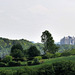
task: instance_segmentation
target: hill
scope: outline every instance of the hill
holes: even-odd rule
[[[2,57],[6,55],[10,54],[11,48],[14,44],[18,44],[18,43],[22,45],[23,49],[24,50],[28,49],[30,46],[34,45],[38,48],[37,49],[41,51],[42,54],[43,52],[42,48],[43,50],[43,45],[40,43],[33,43],[30,41],[24,39],[16,40],[12,40],[5,38],[0,37],[0,57]]]

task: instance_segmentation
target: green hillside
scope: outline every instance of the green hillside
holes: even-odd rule
[[[57,58],[45,59],[39,61],[44,61],[44,63],[39,65],[28,66],[28,67],[33,68],[38,68],[44,65],[52,64],[53,63],[63,61],[70,61],[75,62],[75,56],[69,56],[65,57],[59,57]],[[21,68],[24,68],[26,66],[21,66],[17,67],[0,67],[0,70],[11,70],[15,71]]]
[[[2,56],[9,54],[11,50],[11,48],[14,44],[18,44],[18,43],[22,45],[23,49],[24,50],[28,49],[30,46],[34,45],[38,48],[37,49],[41,51],[42,54],[43,52],[42,48],[43,50],[43,45],[40,43],[33,43],[30,41],[24,39],[16,40],[12,40],[5,38],[0,37],[0,57],[4,57]]]

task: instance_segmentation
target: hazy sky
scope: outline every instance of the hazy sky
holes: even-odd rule
[[[75,0],[0,0],[0,37],[3,37],[13,39],[23,39],[21,38],[26,39],[31,41],[40,42],[41,40],[41,36],[43,31],[48,30],[49,30],[53,37],[55,41],[55,42],[59,42],[59,41],[62,37],[70,35],[71,36],[75,36]]]

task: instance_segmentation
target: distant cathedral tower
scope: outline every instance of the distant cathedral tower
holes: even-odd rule
[[[62,45],[66,44],[71,45],[75,45],[75,37],[67,36],[69,37],[65,37],[60,40],[60,44]]]

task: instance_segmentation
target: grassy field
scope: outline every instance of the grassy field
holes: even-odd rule
[[[51,64],[55,62],[64,61],[70,61],[75,62],[75,56],[68,56],[66,57],[61,57],[48,59],[44,59],[40,60],[45,62],[44,63],[39,65],[29,66],[31,68],[37,68],[43,65],[47,64]],[[24,66],[20,66],[16,67],[0,67],[0,70],[10,70],[15,71],[19,69],[26,67]]]

